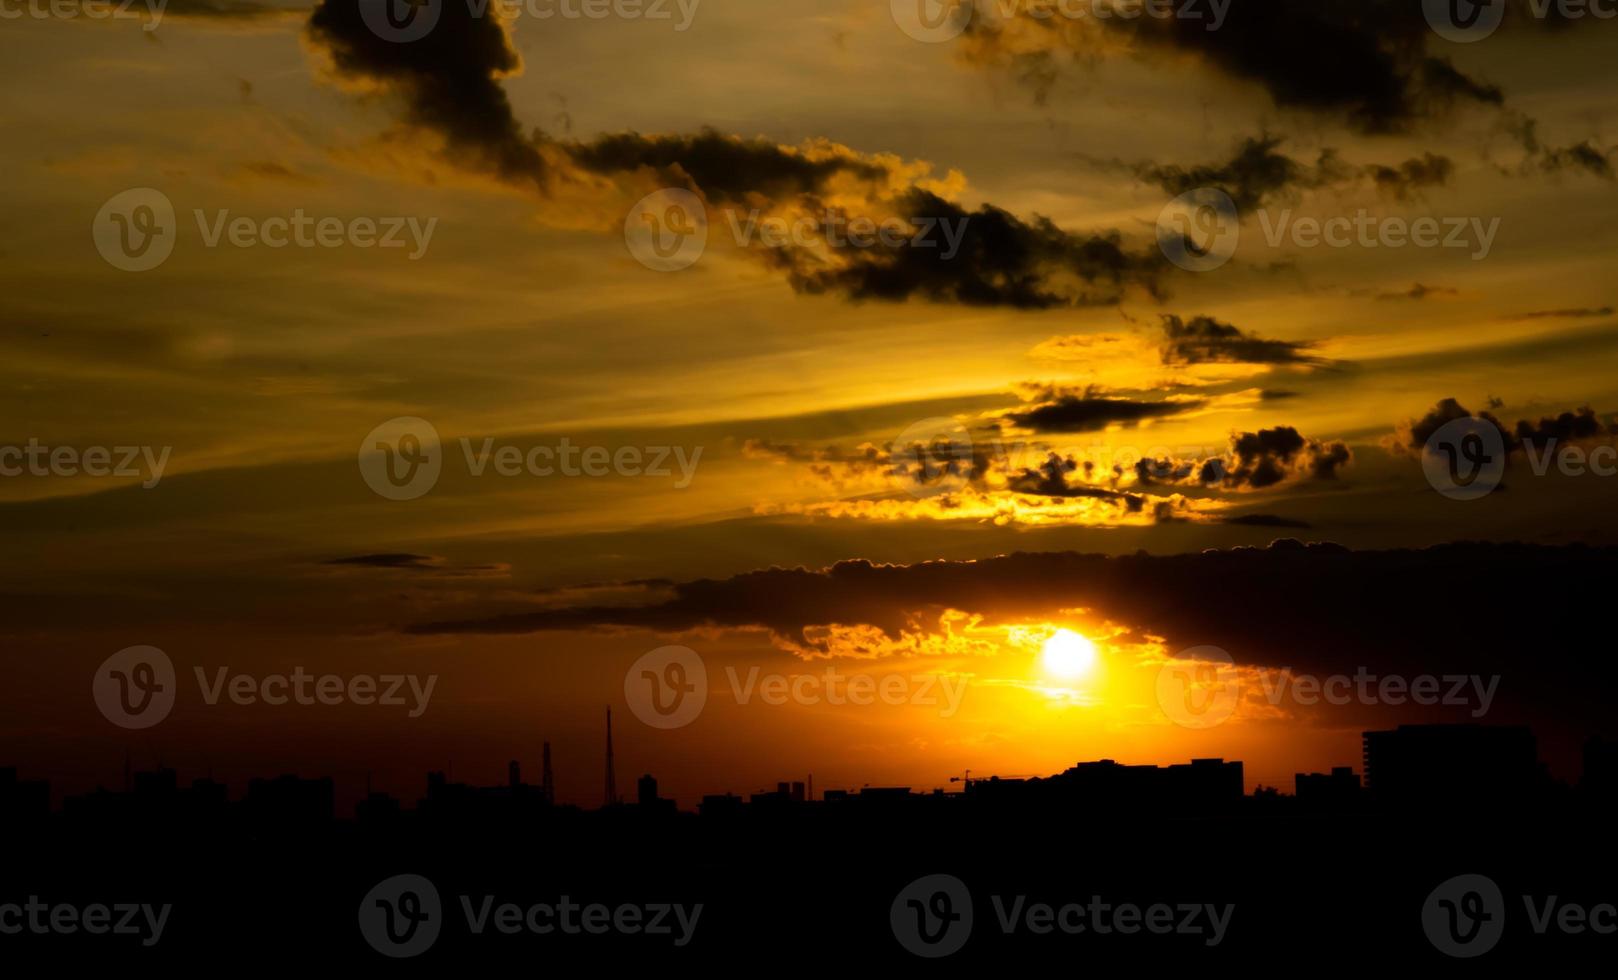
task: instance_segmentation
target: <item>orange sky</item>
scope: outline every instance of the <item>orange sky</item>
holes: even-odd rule
[[[422,625],[654,601],[670,584],[856,559],[901,564],[1039,551],[1186,554],[1294,538],[1382,550],[1466,539],[1613,544],[1610,478],[1515,472],[1508,494],[1462,503],[1431,492],[1408,428],[1448,398],[1506,423],[1618,408],[1611,358],[1612,170],[1557,154],[1579,144],[1608,159],[1610,30],[1514,27],[1475,45],[1419,34],[1421,50],[1503,91],[1502,102],[1459,98],[1374,126],[1354,106],[1295,104],[1261,66],[1085,25],[1062,34],[980,10],[972,32],[941,44],[914,40],[883,3],[828,0],[793,5],[701,0],[686,30],[648,19],[510,18],[484,25],[504,68],[474,46],[400,49],[310,28],[310,5],[174,1],[160,22],[19,18],[0,29],[7,236],[0,244],[1,446],[166,448],[162,474],[10,473],[0,478],[6,647],[21,676],[0,695],[0,733],[65,790],[117,780],[125,756],[233,778],[286,769],[414,794],[427,767],[490,783],[552,739],[566,799],[599,798],[601,708],[618,705],[619,784],[652,770],[682,802],[814,773],[817,786],[942,785],[961,772],[1045,773],[1091,758],[1164,763],[1213,754],[1246,760],[1249,785],[1358,760],[1358,732],[1375,714],[1262,702],[1205,731],[1166,718],[1155,687],[1161,667],[1198,638],[1162,636],[1079,595],[1036,612],[917,603],[914,633],[828,620],[807,645],[749,623],[662,630],[603,622],[529,632],[421,631]],[[804,246],[735,241],[736,219],[912,218],[918,205],[1009,230],[957,263],[923,261],[898,296],[858,288],[887,280],[812,224]],[[413,720],[373,707],[205,705],[191,673],[223,666],[256,676],[288,671],[438,675],[431,707]],[[1233,261],[1204,273],[1177,268],[1161,255],[1155,228],[1179,173],[1201,169],[1206,185],[1252,191]],[[825,678],[824,672],[959,679],[960,706],[737,703],[726,669]],[[110,726],[87,694],[98,663],[137,643],[161,647],[180,670],[175,714],[147,733]],[[701,718],[673,732],[645,726],[625,702],[623,676],[640,655],[671,642],[697,651],[714,687]],[[1459,219],[1496,228],[1486,250],[1269,242],[1275,223],[1363,216],[1374,222]],[[423,248],[209,244],[210,226],[239,217],[261,231],[294,216],[430,223]],[[98,212],[120,192],[155,190],[175,208],[174,253],[149,272],[117,269],[98,252]],[[438,481],[423,495],[388,500],[366,482],[366,439],[397,418],[425,419],[440,439]],[[660,187],[697,193],[708,244],[691,267],[662,273],[637,260],[636,207]],[[664,473],[501,474],[490,454],[564,443],[664,459]],[[1097,670],[1064,686],[1041,668],[1039,637],[1060,626],[1098,641]],[[1255,140],[1293,169],[1271,185],[1224,164]],[[1243,456],[1242,435],[1288,430],[1296,452]],[[1095,235],[1115,244],[1122,277],[1089,279]],[[1044,262],[1011,263],[1011,239],[1051,249]],[[1239,662],[1284,666],[1286,650],[1232,650]],[[1449,162],[1432,180],[1398,168],[1427,154]],[[639,134],[634,166],[602,134]],[[937,445],[954,471],[916,475]]]

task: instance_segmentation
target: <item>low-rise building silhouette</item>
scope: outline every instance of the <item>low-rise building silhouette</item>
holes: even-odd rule
[[[1314,773],[1299,773],[1295,775],[1294,793],[1298,803],[1312,809],[1345,810],[1358,808],[1362,795],[1361,779],[1349,766],[1332,767],[1330,774]]]

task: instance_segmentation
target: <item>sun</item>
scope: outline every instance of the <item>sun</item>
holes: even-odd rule
[[[1097,660],[1097,649],[1091,640],[1071,630],[1063,628],[1058,630],[1043,643],[1042,660],[1045,671],[1054,676],[1069,679],[1081,677],[1091,672]]]

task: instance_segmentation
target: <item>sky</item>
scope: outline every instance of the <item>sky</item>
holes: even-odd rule
[[[1180,17],[1104,17],[1108,4],[933,6],[857,0],[583,5],[536,0],[477,14],[444,0],[424,37],[392,40],[375,29],[380,1],[174,0],[113,18],[82,8],[0,3],[5,237],[0,240],[0,516],[10,557],[0,574],[8,662],[0,729],[18,764],[70,793],[119,782],[126,759],[232,780],[287,770],[411,796],[428,768],[491,784],[551,740],[563,799],[601,801],[604,708],[614,707],[619,791],[648,771],[680,802],[814,775],[817,787],[943,786],[962,773],[1045,774],[1094,757],[1160,764],[1216,755],[1245,761],[1249,786],[1358,761],[1361,730],[1418,720],[1533,722],[1559,775],[1598,719],[1606,667],[1581,648],[1613,533],[1613,207],[1612,28],[1602,17],[1542,18],[1516,4],[1489,36],[1449,40],[1415,2],[1173,4]],[[427,706],[208,703],[218,670],[255,679],[291,674],[437,677]],[[173,714],[149,729],[122,728],[88,695],[109,657],[132,646],[158,647],[175,667]],[[1478,678],[1463,702],[1309,704],[1275,679],[1355,675]],[[1486,434],[1505,468],[1484,497],[1440,492],[1433,439],[1452,421]],[[1178,719],[1161,684],[1214,665],[1242,682],[1229,718]],[[640,685],[682,680],[707,678],[698,716],[669,728]],[[870,704],[832,703],[851,676],[884,691]],[[80,464],[15,465],[30,446],[63,449]],[[1071,672],[1048,641],[1062,629],[1085,639]],[[146,269],[132,244],[155,228],[161,243]],[[1569,447],[1593,465],[1534,464]]]

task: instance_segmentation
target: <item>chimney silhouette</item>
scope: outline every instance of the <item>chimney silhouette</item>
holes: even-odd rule
[[[611,806],[618,801],[615,788],[614,761],[611,719],[611,710],[610,705],[606,711],[607,726],[606,733],[605,786],[605,805]]]

